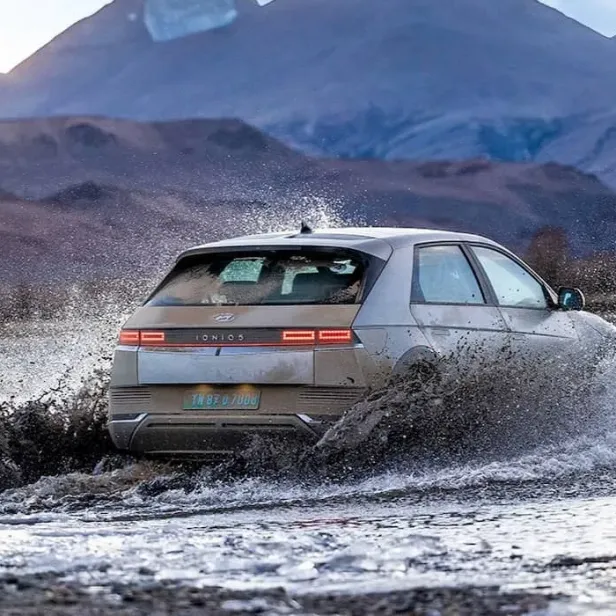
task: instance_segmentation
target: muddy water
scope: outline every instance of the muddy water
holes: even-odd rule
[[[382,416],[371,439],[357,436],[356,426],[365,426],[365,407],[329,437],[327,448],[298,455],[282,455],[286,463],[223,468],[188,469],[110,458],[93,472],[92,467],[4,491],[0,496],[0,579],[38,591],[32,576],[53,575],[54,584],[105,594],[100,604],[109,612],[124,604],[118,584],[152,593],[152,588],[174,588],[170,602],[178,599],[176,584],[195,589],[214,587],[248,591],[256,598],[271,588],[283,587],[294,601],[260,604],[233,599],[222,601],[222,612],[247,612],[260,605],[266,613],[304,613],[302,596],[342,596],[349,603],[372,592],[385,593],[385,605],[400,591],[421,588],[475,587],[482,596],[494,592],[507,599],[467,613],[612,614],[616,610],[616,464],[615,365],[607,361],[587,391],[584,409],[577,403],[569,410],[571,422],[550,424],[550,407],[528,390],[531,410],[518,403],[517,430],[489,420],[509,405],[502,389],[494,391],[479,379],[465,395],[468,410],[481,410],[482,438],[466,440],[468,447],[437,452],[436,442],[426,449],[421,438],[402,456],[397,431],[409,425],[398,414],[400,386],[371,403]],[[45,375],[45,363],[36,364],[43,336],[28,357],[24,346],[5,347],[5,366],[24,366],[31,388],[42,387],[30,366]],[[465,411],[458,398],[438,396],[436,423]],[[405,393],[407,411],[427,408],[410,387]],[[449,594],[430,608],[460,613]],[[341,613],[318,605],[306,613]],[[536,593],[546,597],[546,603],[522,599]],[[350,459],[357,472],[340,472]],[[15,378],[2,395],[14,394]],[[90,344],[100,344],[101,335],[95,335]],[[525,438],[543,432],[545,438]],[[84,362],[83,374],[93,367]],[[41,598],[50,596],[41,586]],[[559,411],[567,410],[559,399]]]
[[[310,486],[247,480],[221,485],[204,481],[192,492],[174,488],[153,496],[140,478],[135,486],[103,486],[99,483],[123,483],[119,478],[72,477],[69,487],[56,480],[44,480],[33,488],[4,494],[0,519],[0,572],[16,575],[51,571],[68,581],[99,588],[121,582],[143,587],[154,581],[259,590],[283,586],[293,595],[334,592],[352,594],[430,586],[499,586],[501,591],[538,591],[552,597],[563,594],[571,599],[557,601],[558,613],[612,613],[616,606],[616,528],[613,522],[616,511],[616,470],[609,440],[601,444],[571,443],[568,450],[542,452],[524,459],[428,472],[414,478],[396,471],[353,484]],[[77,492],[90,494],[90,503],[75,498]]]

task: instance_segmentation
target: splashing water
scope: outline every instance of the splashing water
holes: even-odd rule
[[[23,544],[0,548],[0,556],[17,567],[17,554],[37,542],[37,553],[66,554],[76,549],[85,563],[100,563],[88,551],[89,539],[70,546],[61,539],[75,533],[75,520],[95,526],[85,533],[96,546],[98,532],[104,533],[106,545],[120,545],[126,523],[136,534],[126,539],[137,555],[152,548],[152,570],[158,561],[172,565],[175,553],[166,549],[169,531],[176,539],[175,549],[191,562],[203,562],[207,550],[198,531],[193,532],[180,520],[210,517],[223,527],[203,535],[223,544],[230,535],[250,546],[247,553],[232,545],[227,556],[209,565],[208,582],[224,580],[297,583],[332,572],[331,583],[345,575],[361,581],[377,573],[383,577],[410,570],[409,553],[424,567],[438,570],[443,553],[460,569],[486,558],[482,541],[469,552],[452,537],[427,539],[386,518],[383,507],[393,507],[402,520],[411,507],[448,507],[464,512],[489,498],[491,508],[507,499],[516,506],[533,499],[592,498],[616,495],[615,364],[610,355],[600,361],[595,374],[569,373],[565,364],[527,368],[506,358],[493,358],[466,375],[443,369],[444,379],[423,371],[398,376],[353,407],[316,445],[300,447],[262,438],[254,440],[244,454],[217,466],[173,465],[164,462],[138,461],[113,452],[104,427],[109,360],[119,325],[137,300],[111,288],[97,299],[97,310],[83,317],[84,299],[76,289],[67,297],[64,320],[14,323],[2,332],[0,399],[0,524],[47,526]],[[343,204],[316,197],[300,201],[289,198],[292,208],[282,204],[274,211],[254,205],[254,211],[234,224],[236,231],[249,233],[295,229],[303,218],[315,228],[362,223],[345,219]],[[341,525],[317,519],[313,535],[286,529],[288,513],[299,527],[315,515],[345,520]],[[347,546],[344,530],[350,516],[367,537],[367,547]],[[40,568],[62,569],[61,559],[42,561],[34,552],[28,558]],[[278,564],[271,575],[261,560],[269,550]],[[133,556],[122,554],[120,576],[133,569]],[[270,547],[261,547],[263,533],[280,537]],[[198,549],[178,544],[187,532]],[[322,563],[295,556],[304,549]],[[261,516],[272,520],[269,527],[260,526]],[[141,534],[149,544],[146,550],[137,537]],[[271,530],[275,524],[285,524],[285,530]],[[239,528],[225,527],[238,519]],[[388,537],[384,551],[381,536]]]
[[[106,407],[107,377],[102,373],[96,373],[74,393],[70,393],[70,385],[60,386],[46,396],[23,403],[0,403],[0,490],[5,487],[34,481],[44,474],[58,474],[74,470],[91,469],[98,460],[112,449],[105,427],[106,419]]]
[[[155,582],[254,589],[282,586],[295,592],[312,592],[316,581],[321,592],[379,592],[425,584],[433,586],[510,584],[514,589],[588,593],[601,583],[601,576],[577,575],[574,568],[613,562],[600,537],[612,528],[616,482],[616,427],[613,416],[613,362],[607,358],[584,389],[549,370],[541,375],[502,370],[477,371],[472,378],[440,382],[431,373],[401,375],[357,405],[313,448],[301,450],[256,440],[246,456],[215,467],[185,467],[113,456],[103,427],[106,375],[96,375],[75,394],[54,392],[44,402],[15,404],[0,418],[0,453],[0,483],[9,488],[0,495],[0,572],[46,573],[85,587],[127,583],[139,589]],[[567,528],[575,528],[575,542],[567,538]],[[525,405],[514,388],[523,385]]]
[[[616,363],[608,353],[592,375],[559,363],[528,367],[494,357],[465,376],[443,369],[444,379],[423,371],[400,375],[353,407],[315,446],[298,447],[262,438],[254,440],[244,454],[217,466],[181,465],[135,459],[114,453],[105,430],[106,395],[110,357],[119,326],[137,301],[142,287],[128,294],[112,284],[96,296],[93,310],[83,308],[93,302],[76,285],[64,293],[64,318],[11,323],[2,328],[0,351],[0,571],[53,571],[90,584],[149,578],[256,587],[284,585],[340,589],[342,583],[382,589],[388,584],[495,582],[507,579],[523,588],[562,580],[554,590],[568,592],[579,583],[566,563],[609,567],[611,555],[602,553],[616,509],[616,415],[614,411]],[[364,223],[344,216],[344,204],[333,199],[290,195],[286,202],[265,208],[255,204],[251,211],[231,224],[236,234],[298,229],[301,219],[316,228]],[[185,246],[179,236],[160,245],[168,258]],[[193,231],[197,242],[215,239],[206,228]],[[160,258],[151,274],[152,285],[164,263]],[[509,538],[529,553],[522,559]],[[534,548],[538,534],[544,539],[540,549]]]
[[[88,286],[76,283],[56,290],[54,300],[62,305],[62,317],[57,319],[35,318],[4,323],[1,331],[0,362],[0,488],[34,480],[42,474],[54,474],[79,469],[89,470],[95,461],[92,456],[101,455],[111,449],[104,429],[104,414],[106,407],[106,381],[118,329],[147,289],[152,286],[161,272],[157,271],[146,281],[127,286],[126,281],[113,280],[97,285],[95,292],[88,292]],[[318,227],[351,224],[343,218],[341,204],[324,198],[302,195],[266,208],[256,206],[235,220],[233,227],[237,232],[256,233],[295,228],[298,223],[297,215]],[[181,249],[178,238],[166,237],[164,245],[157,245],[157,250],[173,254]],[[89,423],[92,430],[88,433],[83,431]],[[204,235],[199,241],[207,241]]]
[[[126,508],[150,509],[156,516],[167,510],[200,511],[205,507],[240,506],[297,500],[381,495],[393,492],[423,493],[438,490],[460,491],[545,481],[552,482],[616,470],[616,423],[612,412],[614,389],[604,385],[613,382],[614,363],[607,359],[583,389],[574,379],[563,379],[560,369],[528,372],[510,367],[481,370],[450,380],[436,379],[433,373],[420,371],[394,377],[383,389],[375,391],[353,407],[313,446],[299,446],[257,437],[242,455],[214,467],[171,467],[163,463],[137,463],[126,458],[109,458],[90,474],[101,457],[112,453],[104,427],[107,379],[104,372],[85,382],[76,394],[53,392],[37,401],[4,407],[0,432],[9,435],[0,445],[4,466],[0,488],[14,486],[37,479],[41,474],[56,474],[74,470],[90,473],[43,480],[30,488],[5,494],[0,502],[12,509],[16,503],[28,502],[30,509],[102,505],[118,504],[126,515]]]
[[[336,227],[365,225],[364,219],[358,215],[351,217],[344,211],[344,204],[339,200],[300,193],[295,196],[290,195],[284,203],[276,203],[266,209],[253,206],[249,211],[247,219],[251,221],[249,233],[262,233],[298,230],[302,221],[307,222],[311,227],[324,229]]]
[[[150,252],[154,251],[152,267],[139,281],[113,280],[97,284],[95,291],[89,291],[86,285],[75,283],[55,290],[54,301],[62,306],[61,317],[54,319],[35,318],[1,323],[0,335],[0,401],[27,402],[59,388],[76,390],[85,377],[96,371],[108,368],[119,328],[145,295],[151,290],[178,253],[193,243],[202,243],[220,238],[224,234],[220,231],[215,233],[204,223],[203,229],[192,230],[188,239],[185,233],[151,238]],[[343,203],[334,199],[300,194],[289,196],[285,202],[269,203],[267,208],[255,204],[236,217],[220,225],[220,229],[234,228],[235,234],[253,234],[298,229],[301,221],[305,220],[316,228],[361,224],[361,219],[345,217]],[[148,253],[147,247],[139,246],[140,253]]]

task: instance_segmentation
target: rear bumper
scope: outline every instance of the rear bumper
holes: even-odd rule
[[[260,435],[285,440],[312,442],[317,440],[326,426],[304,415],[252,415],[196,414],[168,415],[142,413],[120,419],[112,419],[108,424],[110,434],[116,448],[145,454],[163,456],[228,455],[246,448],[253,436]]]
[[[259,410],[204,410],[196,411],[182,410],[184,397],[191,386],[161,386],[111,387],[109,394],[109,430],[114,443],[118,449],[155,455],[169,455],[227,453],[243,449],[254,435],[269,435],[276,439],[311,441],[317,438],[366,392],[363,387],[260,386],[261,394]]]

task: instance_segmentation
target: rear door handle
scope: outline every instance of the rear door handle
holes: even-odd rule
[[[450,336],[450,330],[446,328],[435,328],[431,330],[433,335],[438,336],[443,336],[445,337]]]

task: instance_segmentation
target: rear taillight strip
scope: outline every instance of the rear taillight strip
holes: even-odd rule
[[[140,332],[136,330],[121,330],[119,338],[119,343],[123,345],[134,346],[138,346],[140,342]]]
[[[281,342],[286,343],[309,344],[314,344],[317,338],[317,332],[313,330],[286,330],[282,332],[281,338]]]
[[[140,344],[145,346],[149,345],[153,345],[164,344],[166,340],[166,336],[164,331],[140,331]]]
[[[351,344],[354,340],[353,331],[349,329],[325,329],[321,330],[307,329],[301,329],[282,330],[279,341],[250,343],[245,341],[191,342],[181,343],[168,341],[165,331],[137,330],[124,329],[120,332],[119,343],[126,346],[167,347],[221,347],[232,346],[236,347],[243,346],[290,346]]]
[[[326,344],[347,344],[352,342],[353,338],[353,332],[349,329],[339,329],[335,330],[318,330],[318,342]]]

